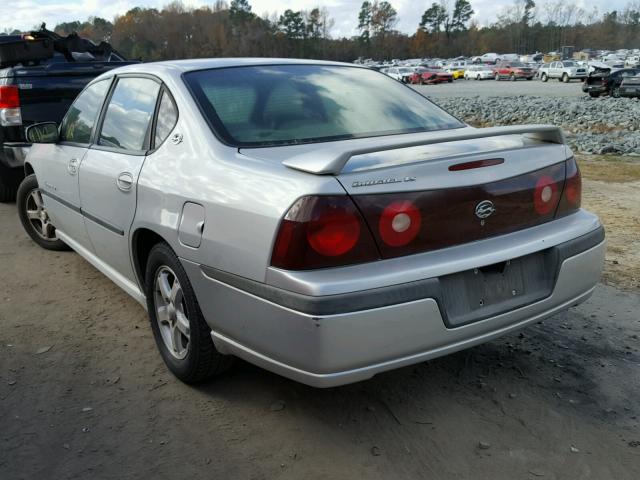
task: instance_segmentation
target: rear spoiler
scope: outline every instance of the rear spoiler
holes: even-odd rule
[[[340,142],[339,145],[321,146],[316,150],[291,157],[281,162],[286,166],[293,169],[319,175],[340,173],[351,157],[358,155],[410,147],[491,137],[514,135],[519,135],[537,141],[558,144],[565,144],[564,134],[559,127],[551,125],[527,125],[525,126],[508,126],[484,128],[465,128],[413,134],[404,139],[398,136],[388,136],[368,139],[366,146],[359,146],[349,150],[345,150],[345,142]]]

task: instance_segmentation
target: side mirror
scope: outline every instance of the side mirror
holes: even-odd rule
[[[59,139],[58,125],[54,122],[46,122],[42,123],[37,123],[26,128],[26,138],[29,143],[56,143]]]

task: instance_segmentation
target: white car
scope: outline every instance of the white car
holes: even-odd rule
[[[414,73],[414,69],[410,67],[394,67],[386,69],[384,73],[393,78],[404,83],[409,83],[409,77]]]
[[[486,65],[476,65],[468,66],[465,71],[464,76],[464,80],[475,79],[473,80],[494,79],[494,73],[492,69]]]

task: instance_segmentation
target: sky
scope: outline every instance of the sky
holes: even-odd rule
[[[76,20],[84,20],[90,16],[98,16],[111,20],[118,14],[123,14],[134,6],[160,8],[170,0],[6,0],[11,2],[11,9],[5,9],[5,13],[0,18],[0,31],[10,28],[25,30],[31,29],[44,21],[52,29],[57,23]],[[356,34],[357,16],[363,0],[249,0],[253,12],[261,16],[265,13],[271,14],[275,12],[281,13],[288,8],[295,10],[309,10],[317,6],[327,7],[335,23],[332,33],[332,37],[350,36]],[[406,33],[413,33],[420,21],[423,12],[435,0],[389,0],[398,12],[399,21],[396,28]],[[475,18],[481,26],[494,21],[498,12],[506,6],[512,4],[514,0],[469,0],[476,13]],[[589,10],[596,6],[600,12],[624,7],[628,0],[567,0],[578,5],[584,4]],[[215,0],[181,0],[185,6],[195,6],[212,5]]]

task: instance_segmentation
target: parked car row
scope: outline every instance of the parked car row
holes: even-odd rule
[[[614,97],[619,97],[624,96],[633,97],[640,96],[640,91],[637,87],[640,77],[640,68],[626,68],[614,71],[602,69],[590,74],[583,83],[582,90],[587,93],[592,97],[598,97],[602,95],[610,95]]]

